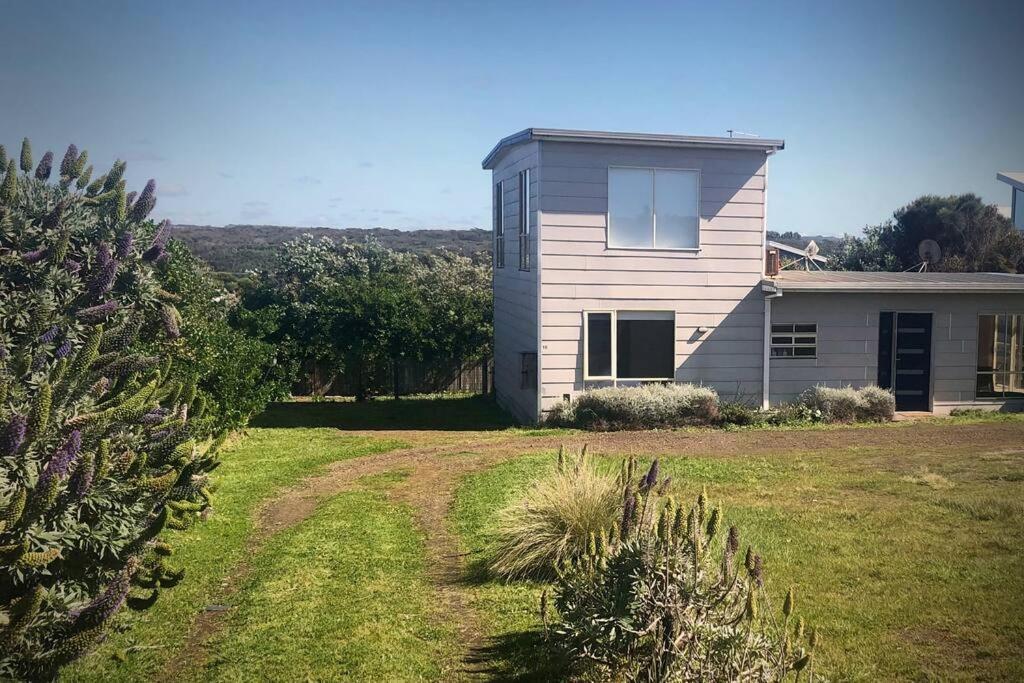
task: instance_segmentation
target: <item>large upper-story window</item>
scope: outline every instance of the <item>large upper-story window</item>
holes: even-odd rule
[[[610,167],[608,173],[608,203],[609,209],[608,246],[618,248],[675,249],[699,249],[699,206],[700,184],[699,171],[687,170]]]
[[[988,398],[1020,397],[1024,396],[1024,315],[1018,314],[979,315],[976,397],[981,398]]]

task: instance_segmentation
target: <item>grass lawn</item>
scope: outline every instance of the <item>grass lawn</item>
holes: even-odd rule
[[[423,539],[405,507],[387,503],[382,490],[393,482],[393,477],[379,477],[355,491],[340,494],[320,507],[312,517],[274,538],[269,548],[255,558],[253,573],[239,593],[236,609],[211,647],[212,655],[204,671],[186,670],[186,679],[207,681],[304,680],[342,679],[356,681],[411,680],[438,680],[456,650],[453,628],[430,618],[430,588],[423,579]]]
[[[677,498],[692,498],[706,485],[712,500],[724,503],[727,523],[738,524],[744,543],[751,543],[765,556],[769,590],[778,605],[789,584],[797,586],[800,612],[821,631],[824,645],[821,662],[831,679],[864,681],[905,679],[1023,680],[1024,664],[1019,654],[1024,641],[1024,530],[1024,452],[1017,443],[1002,451],[980,452],[966,444],[897,455],[884,449],[845,449],[835,443],[819,451],[750,456],[733,454],[662,458],[663,471],[672,476]],[[453,522],[467,549],[482,559],[496,510],[511,501],[553,462],[553,453],[520,458],[466,478],[457,493]],[[475,582],[470,589],[495,643],[494,655],[508,673],[537,677],[536,659],[516,651],[517,645],[537,641],[539,585]],[[618,458],[606,457],[609,467],[617,466]]]
[[[832,680],[1024,680],[1024,445],[1024,418],[975,416],[931,424],[728,433],[693,430],[604,435],[513,428],[489,401],[460,397],[277,405],[223,453],[213,517],[189,530],[167,534],[187,577],[144,613],[124,613],[105,644],[65,673],[72,681],[219,680],[456,680],[482,673],[500,679],[542,680],[555,674],[540,633],[538,603],[543,584],[490,582],[482,569],[496,511],[516,498],[552,465],[557,444],[590,442],[602,463],[614,469],[623,453],[659,453],[679,500],[695,496],[703,486],[765,559],[769,592],[777,604],[791,583],[798,587],[798,610],[824,636],[819,665]],[[253,547],[257,508],[307,476],[337,476],[327,465],[345,459],[346,484],[322,489],[301,514]],[[466,553],[468,570],[443,585],[434,563]],[[210,632],[190,630],[207,605],[229,605]],[[439,551],[435,531],[446,526],[453,535]],[[469,640],[476,643],[468,673],[461,660]],[[436,475],[457,464],[464,467],[448,478]]]
[[[399,442],[346,436],[335,430],[317,429],[267,430],[251,429],[247,435],[222,451],[222,465],[213,473],[218,489],[214,495],[215,513],[208,521],[185,531],[167,531],[167,540],[176,548],[171,563],[186,570],[186,579],[163,595],[151,609],[141,613],[121,612],[126,616],[121,623],[127,630],[113,635],[94,653],[63,673],[67,680],[114,681],[136,681],[156,676],[182,646],[195,615],[214,600],[221,582],[245,556],[246,541],[254,529],[253,512],[259,503],[278,490],[322,469],[327,463],[377,453],[401,446]]]

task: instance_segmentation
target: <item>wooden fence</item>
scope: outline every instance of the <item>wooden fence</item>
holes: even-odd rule
[[[465,362],[454,360],[446,363],[428,362],[407,362],[400,367],[396,377],[393,370],[382,371],[371,377],[362,380],[374,389],[374,393],[385,395],[393,393],[396,379],[401,395],[426,393],[465,392],[487,395],[492,389],[493,361],[490,357],[485,359]],[[294,396],[307,396],[315,393],[314,387],[326,385],[323,395],[350,396],[356,394],[357,380],[346,373],[337,374],[333,378],[326,376],[322,368],[309,366],[291,390]]]

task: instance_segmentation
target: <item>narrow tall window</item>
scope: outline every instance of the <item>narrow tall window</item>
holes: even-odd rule
[[[530,173],[528,169],[520,172],[518,177],[519,189],[519,269],[525,271],[530,270],[530,249],[529,232],[530,210],[529,198],[530,188]]]
[[[503,268],[505,264],[504,214],[504,202],[503,191],[504,182],[500,181],[495,185],[494,208],[494,268]]]
[[[537,354],[532,352],[524,352],[520,354],[521,358],[521,389],[528,390],[535,390],[537,387]]]

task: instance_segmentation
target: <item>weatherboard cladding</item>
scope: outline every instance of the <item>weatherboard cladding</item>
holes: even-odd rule
[[[712,385],[725,396],[743,395],[752,399],[760,397],[764,299],[760,289],[764,243],[763,236],[765,156],[764,150],[708,149],[584,144],[544,140],[541,144],[540,228],[543,270],[540,275],[542,339],[541,371],[542,409],[547,411],[566,394],[583,390],[582,314],[587,310],[672,310],[676,316],[676,380]],[[606,248],[608,166],[634,166],[695,169],[701,170],[700,252]]]
[[[495,187],[499,181],[504,181],[502,206],[505,230],[505,267],[494,269],[493,280],[494,304],[494,383],[499,403],[520,420],[530,422],[536,420],[536,391],[521,389],[520,353],[537,351],[537,272],[519,270],[519,241],[517,236],[519,216],[519,171],[531,169],[530,205],[536,207],[539,148],[538,143],[530,143],[518,147],[505,156],[493,171],[492,180]],[[536,262],[536,242],[530,236],[531,264]],[[535,234],[537,213],[533,208],[530,217],[531,234]]]
[[[989,406],[1000,402],[991,400],[975,401],[978,317],[982,313],[1024,313],[1024,298],[1021,294],[965,293],[956,294],[816,293],[787,293],[772,302],[772,323],[817,323],[817,358],[772,358],[770,362],[771,373],[770,398],[773,404],[796,399],[802,391],[817,384],[858,387],[877,383],[878,317],[881,311],[930,312],[933,316],[932,378],[933,408],[936,412],[948,412],[951,408],[974,405]]]

